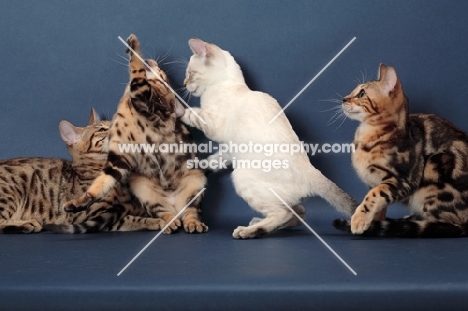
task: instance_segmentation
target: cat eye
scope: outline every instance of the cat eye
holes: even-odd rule
[[[107,131],[107,128],[100,128],[98,131],[98,132],[102,132]]]
[[[357,98],[361,98],[365,96],[366,94],[365,90],[364,89],[360,89],[362,90],[358,93]]]

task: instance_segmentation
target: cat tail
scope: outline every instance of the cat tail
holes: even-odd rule
[[[431,222],[424,220],[416,220],[411,218],[391,219],[387,218],[385,221],[374,221],[368,229],[361,235],[368,237],[386,237],[409,238],[447,238],[464,237],[468,236],[468,224],[458,225],[441,222]],[[333,226],[337,229],[342,231],[351,232],[350,220],[337,219],[333,221]]]
[[[333,182],[323,175],[318,169],[312,168],[313,169],[309,176],[311,194],[320,196],[333,206],[340,212],[350,217],[352,216],[357,207],[358,207],[359,203],[348,194],[340,188]]]
[[[78,224],[65,225],[61,224],[62,225],[52,224],[46,224],[43,226],[43,230],[50,231],[55,233],[68,234],[75,234],[94,233],[104,231],[103,224],[92,220],[91,220]]]

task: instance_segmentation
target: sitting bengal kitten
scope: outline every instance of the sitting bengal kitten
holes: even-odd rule
[[[359,176],[371,189],[353,215],[351,221],[335,220],[334,226],[339,229],[369,236],[424,237],[456,237],[468,235],[468,138],[466,134],[444,119],[432,114],[408,114],[408,102],[394,68],[380,65],[379,79],[359,85],[347,96],[343,99],[343,110],[348,117],[361,122],[355,134],[354,142],[356,151],[352,156],[352,163]],[[373,221],[380,211],[384,217],[386,207],[397,201],[402,201],[408,204],[413,214],[404,219]]]
[[[89,124],[83,128],[75,127],[67,121],[60,121],[59,128],[62,139],[67,143],[69,152],[72,156],[72,162],[60,159],[42,158],[19,158],[0,161],[0,188],[2,193],[0,199],[0,233],[29,233],[38,232],[44,229],[65,233],[80,233],[104,231],[160,230],[160,219],[149,218],[139,204],[131,198],[130,193],[123,188],[116,189],[106,197],[90,206],[89,211],[74,214],[64,213],[61,207],[69,199],[83,193],[99,173],[105,162],[107,154],[107,137],[110,121],[99,121],[93,109],[90,117]]]
[[[118,147],[127,144],[134,144],[145,143],[158,147],[162,144],[170,144],[191,143],[191,136],[186,126],[176,118],[185,111],[174,95],[136,55],[127,49],[130,57],[130,81],[118,106],[117,112],[114,116],[109,132],[109,154],[103,170],[86,192],[80,198],[67,202],[64,206],[65,210],[73,212],[84,210],[90,204],[100,199],[119,182],[124,183],[129,181],[131,191],[140,201],[149,213],[155,217],[163,219],[166,224],[171,222],[176,215],[187,204],[203,189],[206,182],[206,178],[201,170],[187,168],[187,161],[194,158],[194,153],[165,153],[161,152],[147,153],[122,153]],[[187,207],[181,217],[181,221],[177,219],[166,229],[165,233],[170,233],[177,230],[182,224],[185,231],[191,233],[199,233],[206,232],[209,228],[199,219],[201,195]],[[167,77],[154,60],[146,60],[153,70],[168,84]],[[137,54],[141,55],[137,36],[131,35],[127,40],[128,44]]]

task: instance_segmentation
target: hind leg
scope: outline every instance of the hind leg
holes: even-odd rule
[[[248,202],[252,208],[257,209],[262,209],[265,216],[266,217],[262,219],[258,218],[250,222],[249,226],[238,226],[234,231],[232,236],[236,239],[247,239],[259,237],[264,235],[277,229],[287,227],[285,226],[291,222],[294,216],[292,212],[288,210],[285,206],[279,205],[271,205],[268,207],[263,206],[261,207],[258,205],[255,207],[253,202]]]
[[[245,239],[258,237],[280,228],[284,228],[298,225],[299,221],[288,207],[282,201],[289,205],[294,207],[295,211],[302,217],[304,217],[305,211],[299,201],[289,196],[289,192],[277,189],[275,192],[283,199],[280,200],[268,189],[269,183],[262,181],[265,175],[257,170],[241,169],[235,169],[232,175],[233,184],[237,194],[245,200],[251,208],[262,214],[265,218],[253,218],[248,227],[240,226],[234,230],[233,237],[237,239]]]
[[[277,229],[282,229],[299,226],[303,223],[294,215],[296,217],[294,217],[288,222],[282,226]],[[292,208],[304,221],[306,218],[305,214],[306,216],[305,208],[301,205],[297,205],[292,207]],[[259,217],[255,217],[249,222],[249,226],[255,225],[256,224],[263,220],[264,219]]]
[[[32,220],[4,220],[0,221],[0,232],[5,233],[34,233],[39,232],[42,230],[42,226],[34,219],[30,219]]]
[[[175,206],[177,213],[186,206],[185,212],[181,216],[184,231],[188,233],[202,233],[208,231],[208,227],[201,221],[200,217],[201,211],[199,207],[203,196],[203,193],[198,196],[188,207],[187,204],[202,190],[206,183],[206,178],[201,170],[190,170],[181,180],[176,190],[173,194],[175,201]]]
[[[130,187],[131,191],[139,200],[146,210],[148,214],[153,216],[155,218],[159,218],[163,220],[164,224],[160,223],[162,227],[167,224],[170,224],[168,228],[163,233],[169,234],[178,230],[178,228],[182,225],[181,220],[175,217],[177,213],[173,205],[168,201],[172,198],[167,198],[161,188],[156,185],[150,178],[135,174],[130,176]]]
[[[278,229],[282,229],[299,226],[302,224],[302,221],[296,217],[296,215],[294,215],[294,217],[287,223]],[[301,219],[304,220],[306,219],[306,213],[305,208],[301,205],[297,205],[292,207],[294,211],[298,214]]]

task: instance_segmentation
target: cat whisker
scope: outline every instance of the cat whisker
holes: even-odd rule
[[[124,63],[114,59],[112,59],[110,60],[118,64],[122,65],[126,67],[128,67],[128,60],[127,63]]]
[[[341,121],[337,128],[334,131],[338,130],[346,120],[347,118],[347,117],[343,110],[341,105],[340,105],[330,109],[328,110],[336,110],[335,112],[330,119],[327,124],[327,126],[329,126],[337,122],[337,121]]]
[[[340,106],[336,106],[325,110],[321,110],[320,112],[325,112],[334,111],[338,111],[342,109],[341,106],[340,104]]]
[[[342,102],[342,100],[338,99],[322,99],[324,100],[320,100],[318,101],[325,102],[329,102],[337,104],[341,104]]]

